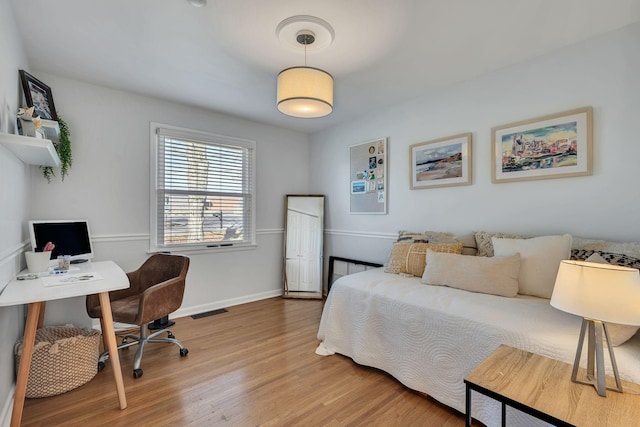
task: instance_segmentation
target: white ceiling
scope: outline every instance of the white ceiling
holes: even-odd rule
[[[206,7],[196,8],[184,0],[11,0],[32,71],[40,70],[97,84],[136,92],[309,133],[326,128],[367,113],[472,77],[541,55],[552,50],[640,21],[640,0],[208,0]],[[335,39],[327,49],[307,54],[307,64],[330,72],[335,78],[335,105],[332,115],[317,119],[295,119],[279,113],[275,107],[276,77],[280,69],[304,64],[304,55],[280,43],[275,32],[278,23],[292,15],[312,15],[326,20],[335,29]]]

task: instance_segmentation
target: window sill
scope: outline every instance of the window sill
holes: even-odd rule
[[[221,246],[184,247],[162,248],[156,248],[156,250],[150,250],[149,253],[168,253],[177,254],[194,255],[214,253],[222,253],[242,251],[253,250],[257,249],[258,244],[245,244],[243,245]]]

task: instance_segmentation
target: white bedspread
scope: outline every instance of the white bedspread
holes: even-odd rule
[[[421,284],[418,278],[405,278],[376,269],[342,277],[333,284],[322,314],[318,337],[321,342],[316,352],[321,355],[339,353],[351,358],[357,363],[381,369],[391,374],[409,388],[426,393],[435,399],[464,413],[465,403],[465,390],[463,379],[501,344],[505,344],[573,364],[582,319],[551,307],[547,299],[524,296],[509,298],[469,292],[451,288]],[[622,378],[640,384],[640,338],[639,334],[625,344],[615,348],[616,361]],[[497,402],[474,393],[472,415],[489,426],[499,425],[500,408]]]

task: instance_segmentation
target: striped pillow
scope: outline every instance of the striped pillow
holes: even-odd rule
[[[427,248],[437,252],[461,254],[463,245],[461,242],[440,244],[436,243],[412,243],[396,242],[393,247],[389,261],[384,272],[409,276],[422,277],[426,266],[426,258]]]

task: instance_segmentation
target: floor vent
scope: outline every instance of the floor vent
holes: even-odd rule
[[[227,312],[227,310],[223,308],[224,309],[219,309],[192,315],[192,319],[198,319],[214,315],[225,313]]]

